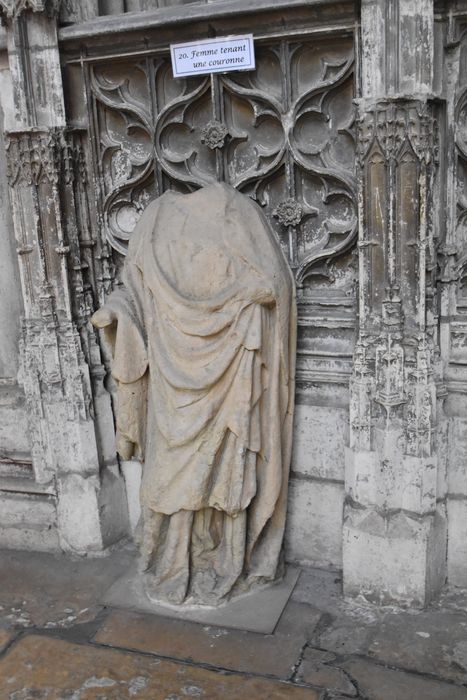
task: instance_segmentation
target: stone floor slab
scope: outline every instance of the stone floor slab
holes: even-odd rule
[[[140,573],[133,567],[102,596],[102,603],[108,606],[147,613],[221,627],[238,629],[270,635],[274,630],[297,582],[300,572],[297,568],[289,567],[283,580],[266,588],[239,597],[218,608],[210,608],[199,606],[171,606],[152,603],[145,594]]]
[[[318,687],[325,689],[333,693],[344,693],[350,697],[357,697],[357,689],[343,670],[332,665],[336,660],[336,655],[309,647],[304,650],[302,660],[298,669],[296,677],[299,681]]]
[[[13,634],[11,630],[0,628],[0,653],[4,650],[9,643],[13,637]]]
[[[467,683],[467,617],[465,613],[449,611],[425,611],[421,613],[403,613],[386,617],[374,632],[368,653],[372,657],[392,666],[435,675],[441,678]]]
[[[103,593],[129,566],[135,555],[134,551],[128,548],[121,548],[103,558],[87,559],[62,555],[32,552],[0,551],[0,616],[5,625],[13,627],[68,627],[92,619],[99,609],[98,601]]]
[[[339,665],[347,672],[357,685],[362,696],[367,700],[467,700],[467,688],[430,679],[401,671],[389,669],[364,660],[356,659],[351,659]]]
[[[399,669],[437,676],[442,680],[450,680],[462,683],[467,683],[467,592],[458,590],[448,590],[429,609],[420,611],[405,611],[399,608],[384,607],[378,608],[358,600],[347,600],[343,598],[341,577],[334,572],[312,569],[302,572],[292,597],[296,601],[307,602],[323,612],[323,621],[318,632],[311,640],[312,645],[339,655],[353,655],[366,656]]]
[[[359,654],[366,655],[374,635],[385,613],[379,609],[367,603],[363,604],[359,601],[350,601],[343,598],[342,591],[342,579],[339,573],[317,569],[308,569],[303,571],[292,595],[292,600],[312,605],[323,613],[323,623],[319,634],[312,640],[312,645],[341,655],[348,654]]]
[[[237,700],[241,698],[259,700],[320,700],[320,695],[316,691],[271,680],[218,672],[126,652],[80,645],[37,635],[30,635],[22,639],[0,661],[0,697],[4,700],[97,700],[185,700],[190,697],[205,700]]]
[[[100,644],[152,653],[165,657],[170,657],[232,670],[273,676],[283,679],[290,678],[300,658],[301,651],[306,639],[318,622],[320,615],[307,606],[291,603],[273,635],[262,635],[243,631],[196,624],[191,622],[129,612],[120,610],[112,612],[103,624],[94,639]]]

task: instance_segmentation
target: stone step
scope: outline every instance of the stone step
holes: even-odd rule
[[[13,549],[28,549],[42,551],[59,551],[59,543],[56,519],[56,498],[49,494],[25,492],[11,492],[4,490],[0,490],[0,548]],[[15,482],[21,479],[10,479]]]
[[[35,494],[46,494],[55,495],[55,488],[53,483],[43,484],[37,483],[35,479],[31,460],[19,459],[0,458],[0,496],[3,491],[14,493],[17,492]]]
[[[31,460],[10,458],[1,457],[0,460],[0,478],[7,477],[12,477],[33,478],[33,469]]]

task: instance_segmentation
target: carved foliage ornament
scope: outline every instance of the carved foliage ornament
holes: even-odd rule
[[[3,22],[6,20],[9,21],[16,19],[25,11],[29,10],[33,12],[46,12],[49,17],[57,16],[59,11],[62,0],[0,0],[0,17]]]
[[[19,184],[32,185],[37,185],[44,181],[57,184],[60,178],[67,184],[73,180],[75,162],[81,170],[83,158],[80,147],[73,148],[67,140],[61,130],[52,130],[45,132],[30,132],[10,133],[7,137],[7,147],[6,172],[8,181],[11,187]]]
[[[374,110],[367,111],[357,119],[359,156],[363,161],[373,145],[377,144],[386,158],[397,158],[404,145],[409,145],[418,159],[428,163],[432,160],[438,161],[438,124],[433,114],[432,106],[424,101],[400,104],[396,102],[380,102]]]

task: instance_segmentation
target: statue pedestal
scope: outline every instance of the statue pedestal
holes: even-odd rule
[[[109,606],[196,622],[201,624],[238,629],[265,634],[272,634],[297,582],[300,572],[297,568],[288,567],[285,576],[281,581],[240,596],[218,607],[158,604],[151,602],[144,592],[141,574],[133,566],[128,572],[113,584],[103,597],[102,603]]]

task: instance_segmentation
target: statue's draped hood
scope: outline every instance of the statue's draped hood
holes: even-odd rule
[[[269,544],[273,557],[279,554],[283,533],[292,430],[296,315],[293,277],[273,231],[255,202],[226,185],[216,184],[187,195],[167,192],[147,207],[131,238],[124,274],[124,289],[113,294],[106,305],[118,322],[108,325],[98,311],[92,321],[105,329],[114,352],[113,375],[119,386],[117,421],[120,453],[128,459],[131,451],[145,460],[141,497],[144,505],[156,512],[170,515],[182,510],[218,509],[232,516],[248,507],[248,544],[251,553],[262,535],[261,549]]]

